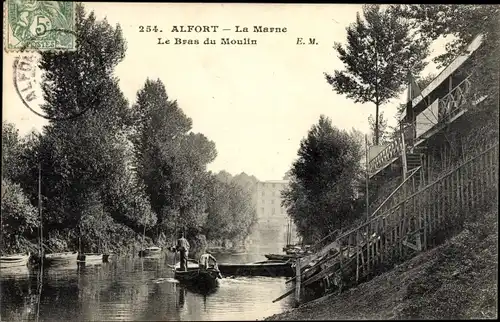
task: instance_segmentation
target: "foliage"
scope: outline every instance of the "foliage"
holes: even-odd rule
[[[237,176],[227,181],[227,176],[220,176],[220,171],[219,174],[211,177],[208,187],[207,212],[208,213],[207,220],[204,230],[205,234],[209,240],[220,240],[227,239],[235,241],[242,240],[248,236],[253,225],[256,221],[256,213],[254,208],[252,199],[253,195],[249,193],[253,187],[245,191],[241,183],[234,182],[244,179],[248,179],[247,184],[252,184],[252,177],[248,177],[246,174]],[[256,185],[256,180],[253,184]]]
[[[357,13],[356,22],[347,27],[347,46],[343,46],[339,43],[335,43],[335,48],[339,55],[339,59],[344,63],[346,69],[342,71],[336,70],[334,75],[325,74],[327,82],[331,85],[337,93],[344,94],[356,102],[365,103],[370,102],[376,105],[375,117],[375,144],[379,145],[379,107],[398,95],[403,89],[407,79],[408,71],[417,76],[422,71],[426,64],[424,59],[428,54],[428,43],[425,38],[418,37],[411,28],[411,24],[394,13],[393,7],[382,11],[378,5],[364,5],[363,10],[364,20]]]
[[[28,200],[19,184],[13,182],[8,179],[2,179],[2,191],[3,191],[1,207],[1,240],[2,244],[1,251],[17,252],[21,251],[21,238],[26,236],[31,237],[36,236],[36,229],[39,225],[39,218],[36,209]]]
[[[382,111],[379,115],[378,129],[379,139],[378,145],[384,145],[389,143],[390,142],[390,138],[388,130],[387,119],[384,118],[384,115]],[[372,114],[371,116],[371,113],[368,119],[368,120],[370,128],[370,138],[371,144],[369,145],[376,145],[376,140],[375,142],[377,128],[376,130],[375,121]]]
[[[333,127],[329,118],[321,116],[318,123],[311,128],[306,138],[302,140],[298,153],[298,158],[293,164],[290,172],[291,178],[289,187],[282,192],[283,201],[282,205],[286,207],[288,213],[295,223],[299,233],[307,240],[319,239],[331,232],[344,226],[355,218],[354,208],[357,192],[357,182],[361,175],[360,163],[361,155],[361,147],[357,139],[348,133]]]

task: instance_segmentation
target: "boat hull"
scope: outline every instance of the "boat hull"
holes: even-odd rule
[[[23,267],[27,266],[30,257],[29,253],[28,255],[18,255],[4,256],[0,257],[0,268],[8,268]]]
[[[283,262],[279,263],[273,262],[268,263],[262,262],[264,263],[238,264],[219,264],[218,266],[221,273],[225,275],[242,276],[257,276],[280,277],[293,277],[295,273],[291,263]]]
[[[206,290],[214,288],[218,286],[218,279],[220,275],[220,271],[213,269],[208,269],[208,270],[196,268],[190,268],[186,271],[180,271],[180,269],[175,270],[174,278],[181,283],[194,287],[201,290]]]
[[[162,256],[161,248],[156,248],[147,248],[138,252],[140,257],[149,258],[158,258]]]
[[[50,266],[63,266],[77,264],[78,257],[78,253],[74,252],[68,252],[64,253],[56,253],[46,254],[44,258],[44,264],[46,264]]]
[[[276,254],[266,254],[265,257],[269,260],[279,260],[286,261],[292,259],[290,260],[294,260],[302,256],[294,255],[286,254],[288,255]]]
[[[103,254],[100,254],[88,253],[86,254],[79,254],[77,260],[79,262],[83,262],[87,264],[94,263],[102,263],[103,261]]]

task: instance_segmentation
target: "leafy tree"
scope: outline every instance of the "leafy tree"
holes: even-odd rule
[[[71,229],[75,234],[79,233],[78,228],[96,208],[92,205],[99,204],[102,208],[101,212],[112,218],[119,218],[125,214],[118,212],[114,201],[127,198],[127,195],[116,195],[122,178],[127,175],[127,161],[129,157],[127,137],[130,121],[128,103],[119,88],[117,78],[113,76],[113,69],[124,58],[126,46],[120,26],[114,28],[105,21],[97,21],[93,12],[87,16],[82,6],[78,5],[76,10],[77,50],[73,52],[56,53],[44,52],[41,59],[40,66],[44,72],[42,88],[44,93],[45,103],[42,108],[49,117],[67,117],[86,110],[83,115],[68,121],[52,121],[44,128],[35,160],[31,160],[30,174],[36,173],[36,163],[42,162],[42,187],[44,210],[50,216],[44,216],[44,228],[58,230]],[[76,234],[72,242],[73,248],[77,243]],[[93,195],[92,203],[87,199]],[[113,236],[101,236],[106,237],[112,240]]]
[[[151,201],[152,209],[158,214],[159,226],[162,231],[173,233],[175,228],[192,228],[197,232],[203,227],[205,202],[204,192],[206,167],[216,156],[215,144],[207,139],[204,135],[191,133],[192,122],[178,106],[176,101],[169,100],[163,83],[159,80],[155,81],[147,80],[144,87],[137,93],[137,103],[133,106],[134,124],[134,129],[132,137],[135,153],[135,161],[139,178],[144,182],[147,194]]]
[[[355,218],[354,209],[357,191],[357,181],[360,176],[360,161],[361,157],[360,146],[356,139],[348,133],[333,127],[329,118],[321,116],[318,123],[311,128],[306,138],[302,140],[298,153],[298,158],[293,164],[290,172],[291,176],[289,187],[282,192],[283,201],[282,205],[286,207],[288,213],[295,223],[299,233],[307,240],[319,239],[334,230],[342,227]]]
[[[21,140],[17,129],[14,124],[3,121],[2,126],[2,177],[11,179],[16,177],[22,171],[19,168],[19,164],[21,153]]]
[[[418,75],[422,71],[426,64],[424,60],[428,54],[428,42],[423,38],[418,37],[413,31],[410,23],[394,14],[394,9],[391,7],[382,11],[378,5],[365,5],[363,8],[364,20],[357,13],[356,22],[347,27],[347,46],[343,46],[339,43],[335,43],[335,48],[339,55],[340,60],[344,63],[346,70],[342,71],[336,70],[333,76],[325,73],[327,82],[340,94],[344,94],[356,102],[365,103],[370,102],[375,104],[375,144],[379,145],[379,107],[395,97],[404,89],[409,71],[414,75]]]
[[[14,183],[8,179],[2,179],[2,191],[1,214],[1,240],[2,246],[0,250],[3,253],[24,251],[30,239],[32,240],[36,238],[36,229],[39,225],[39,220],[36,208],[31,204],[29,200],[25,195],[19,184]]]
[[[389,143],[390,139],[388,131],[387,119],[384,118],[384,115],[382,111],[379,116],[378,127],[379,138],[379,142],[377,143],[384,145]],[[376,145],[377,145],[375,140],[376,136],[376,132],[377,130],[375,121],[372,116],[371,113],[368,119],[369,124],[371,133],[371,144]]]

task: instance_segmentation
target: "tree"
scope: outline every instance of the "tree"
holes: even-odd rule
[[[423,38],[418,37],[413,31],[410,23],[394,14],[394,9],[381,10],[379,5],[365,5],[363,8],[364,20],[357,13],[356,22],[347,27],[347,44],[344,48],[339,42],[334,47],[338,53],[340,60],[344,63],[346,70],[342,71],[336,70],[333,76],[325,73],[327,81],[337,93],[344,94],[356,102],[365,103],[370,102],[375,104],[375,144],[379,145],[379,107],[395,97],[403,90],[406,83],[408,72],[417,75],[422,71],[426,64],[424,60],[429,52],[429,43]]]
[[[87,111],[78,117],[64,122],[51,120],[43,130],[35,160],[31,159],[29,171],[36,179],[37,163],[42,162],[42,189],[44,212],[49,215],[44,217],[44,227],[49,230],[63,231],[69,229],[73,235],[73,247],[76,243],[76,238],[82,232],[79,228],[97,208],[104,217],[115,218],[122,222],[120,217],[126,215],[117,211],[115,200],[125,199],[130,196],[116,194],[122,178],[127,175],[129,152],[127,136],[130,124],[128,103],[118,85],[118,79],[112,75],[116,66],[125,56],[126,45],[120,26],[112,27],[105,21],[97,21],[93,12],[87,15],[82,5],[77,5],[75,17],[77,41],[77,50],[73,52],[42,53],[40,67],[44,71],[42,86],[45,102],[42,108],[49,117],[66,117],[85,110]],[[112,241],[119,237],[109,235],[105,237]],[[92,236],[80,236],[90,240]]]
[[[387,121],[384,117],[384,115],[382,111],[379,116],[378,127],[379,138],[379,142],[377,143],[384,145],[389,143],[390,141],[389,134],[387,130],[388,124],[387,126]],[[370,113],[368,120],[370,128],[371,134],[370,136],[372,137],[370,141],[372,141],[371,144],[376,145],[377,145],[376,140],[375,142],[377,127],[375,121]]]
[[[290,173],[290,184],[282,193],[283,200],[282,205],[286,207],[288,213],[292,218],[300,234],[307,240],[319,239],[334,230],[343,227],[347,223],[355,218],[354,210],[357,188],[357,181],[360,176],[361,147],[355,138],[345,131],[334,128],[328,118],[321,116],[318,123],[310,129],[306,138],[302,140],[298,153],[298,159],[293,163]]]
[[[25,195],[19,184],[14,183],[8,179],[2,179],[2,189],[4,192],[2,196],[1,211],[1,239],[2,247],[0,247],[2,253],[23,251],[24,248],[29,244],[29,240],[37,237],[33,234],[39,225],[39,220],[36,209]]]
[[[134,144],[135,160],[138,176],[144,183],[148,197],[151,201],[152,209],[157,213],[159,229],[163,231],[173,233],[176,228],[187,228],[194,234],[202,228],[205,218],[204,214],[205,202],[204,190],[206,177],[206,165],[214,160],[216,156],[216,149],[214,143],[201,134],[190,133],[192,122],[179,107],[176,101],[169,100],[164,84],[160,80],[152,81],[148,79],[143,88],[137,93],[137,100],[133,107],[133,120],[134,127],[132,138]]]

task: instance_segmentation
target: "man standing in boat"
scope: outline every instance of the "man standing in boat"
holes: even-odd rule
[[[186,271],[187,271],[188,261],[188,256],[190,245],[186,238],[184,238],[184,234],[182,231],[179,235],[179,239],[177,240],[176,251],[179,251],[180,255],[180,269]]]

